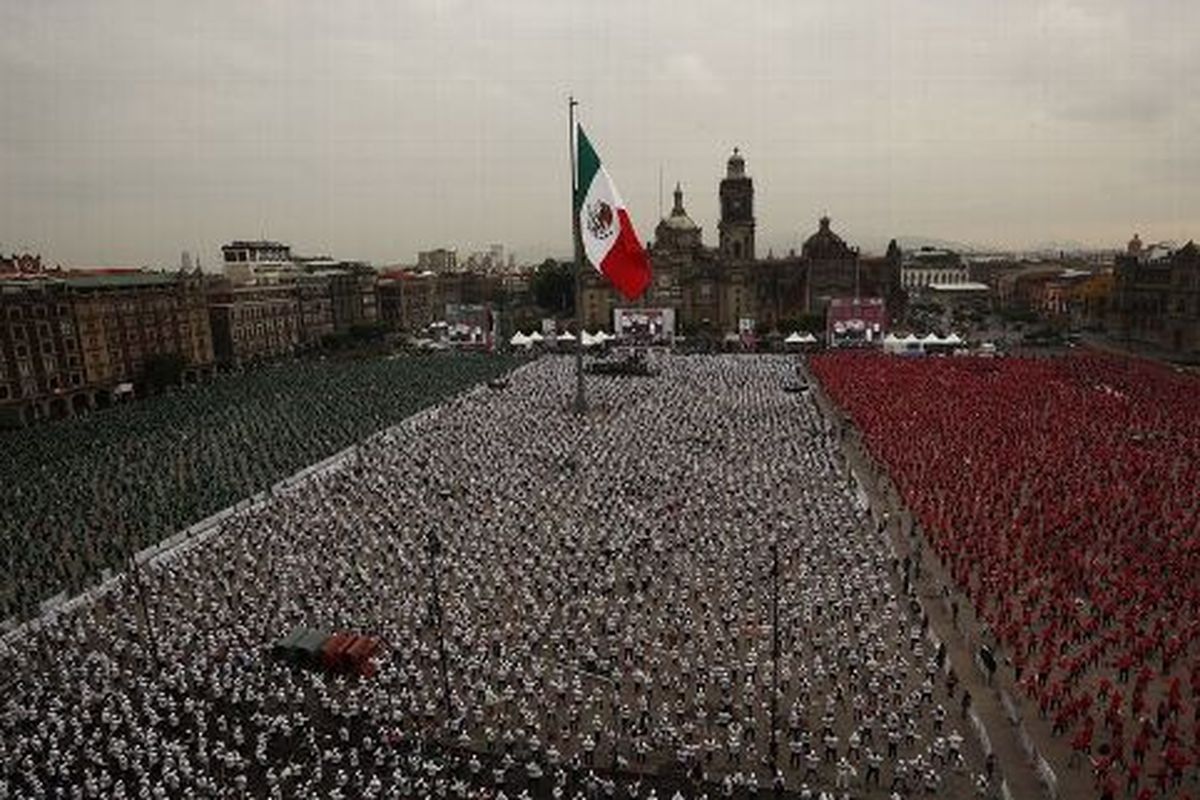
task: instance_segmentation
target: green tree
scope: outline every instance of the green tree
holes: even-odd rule
[[[553,259],[546,259],[535,271],[531,286],[535,303],[545,311],[558,316],[569,316],[575,313],[575,281],[572,264],[558,262]]]
[[[147,387],[151,393],[157,393],[170,386],[176,386],[182,384],[182,378],[186,365],[182,356],[176,353],[153,354],[145,359],[144,366],[143,378]]]
[[[800,331],[805,331],[815,334],[822,334],[825,329],[825,319],[823,314],[817,313],[800,314],[794,318],[781,319],[778,324],[779,333],[787,334]]]

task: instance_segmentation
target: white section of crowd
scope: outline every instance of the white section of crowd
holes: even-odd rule
[[[146,558],[139,572],[154,635],[152,647],[133,581],[123,578],[1,644],[0,797],[353,797],[644,794],[637,773],[690,775],[693,787],[727,795],[777,784],[802,797],[987,796],[996,791],[980,773],[984,756],[942,678],[915,599],[902,594],[896,558],[840,460],[837,444],[810,397],[782,391],[796,373],[789,357],[661,357],[656,379],[590,378],[593,411],[582,421],[566,409],[573,379],[570,359],[544,359],[515,372],[506,391],[476,390],[421,414],[291,480],[170,550]],[[265,646],[297,625],[377,634],[387,643],[376,677],[359,681],[296,671],[267,657]],[[772,541],[780,562],[779,774],[770,773]],[[451,719],[444,715],[436,630],[430,612],[430,533],[438,539]],[[615,763],[625,778],[580,777]]]

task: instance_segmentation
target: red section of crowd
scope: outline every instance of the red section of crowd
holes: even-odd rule
[[[858,427],[873,458],[885,468],[941,560],[1011,658],[1016,684],[1075,750],[1092,757],[1099,786],[1148,797],[1165,796],[1200,759],[1200,387],[1200,381],[1148,362],[1092,356],[1042,360],[900,359],[874,354],[834,354],[813,358],[812,371]]]

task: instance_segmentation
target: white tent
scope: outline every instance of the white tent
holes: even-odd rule
[[[787,344],[798,344],[803,342],[804,340],[798,332],[793,332],[787,336],[783,341]]]
[[[557,341],[562,342],[571,342],[575,341],[575,337],[571,332],[565,331],[556,337]]]
[[[964,343],[964,340],[955,333],[951,333],[944,341],[945,344],[959,345]]]
[[[526,338],[532,343],[539,343],[543,341],[545,337],[539,332],[535,330]]]
[[[813,333],[809,332],[805,332],[800,335],[799,342],[802,343],[817,343],[817,337]]]
[[[584,348],[593,347],[602,343],[602,340],[599,339],[594,335],[585,330],[582,334],[582,344]]]
[[[513,346],[528,347],[533,344],[533,340],[521,332],[519,331],[510,338],[510,344]]]

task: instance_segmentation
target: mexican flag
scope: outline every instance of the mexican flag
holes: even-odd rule
[[[648,258],[633,227],[625,206],[594,148],[579,126],[577,139],[578,155],[577,164],[578,170],[575,206],[583,247],[588,260],[600,272],[606,276],[626,299],[633,300],[641,296],[651,281],[651,271]]]

